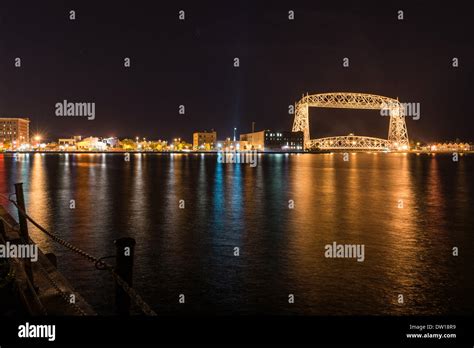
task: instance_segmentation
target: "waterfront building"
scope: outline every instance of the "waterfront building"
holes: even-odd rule
[[[109,137],[107,138],[103,138],[102,141],[106,146],[111,148],[115,148],[119,147],[119,139],[116,137]]]
[[[71,138],[62,138],[58,139],[58,147],[59,145],[60,149],[64,149],[66,148],[71,150],[76,148],[77,143],[79,143],[82,139],[82,137],[80,136],[74,136]]]
[[[303,132],[278,131],[262,130],[262,131],[244,134],[240,134],[240,140],[247,142],[249,149],[264,151],[302,151],[304,144],[304,136]]]
[[[28,144],[30,140],[29,131],[30,133],[29,126],[30,120],[27,118],[0,118],[0,142],[4,148],[8,147],[14,149],[18,148],[24,144]]]
[[[470,151],[471,147],[469,143],[455,142],[449,142],[447,143],[439,143],[431,144],[428,146],[430,151],[435,152],[459,152]]]
[[[76,143],[76,147],[78,150],[89,151],[97,150],[100,151],[105,150],[106,146],[105,142],[100,141],[98,137],[87,137]]]
[[[247,141],[237,140],[235,141],[230,138],[227,138],[224,140],[217,141],[216,149],[220,151],[241,151],[250,150],[250,148]]]
[[[215,148],[216,146],[217,139],[217,135],[216,131],[212,130],[210,131],[198,131],[193,133],[193,149],[196,150],[211,150]]]

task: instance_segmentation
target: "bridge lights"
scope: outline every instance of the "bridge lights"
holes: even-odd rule
[[[337,92],[302,96],[304,97],[295,104],[295,116],[292,131],[303,131],[304,135],[304,149],[317,148],[318,144],[328,139],[310,139],[309,124],[309,107],[336,108],[359,109],[370,109],[381,110],[386,116],[390,116],[389,126],[388,139],[376,139],[376,143],[370,145],[370,147],[379,150],[383,148],[389,149],[398,149],[399,146],[405,146],[409,150],[408,141],[408,137],[403,108],[398,100],[386,97],[376,95],[359,93],[349,93]],[[353,147],[352,139],[346,139],[353,135],[343,137],[343,145],[337,142],[335,147],[339,149],[343,146]],[[366,143],[373,143],[375,139],[368,137],[365,139],[359,137],[356,140],[357,149],[360,140]],[[330,146],[327,141],[325,147]]]

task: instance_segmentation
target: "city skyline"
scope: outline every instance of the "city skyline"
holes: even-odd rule
[[[3,7],[0,28],[11,33],[2,43],[0,66],[3,82],[0,86],[1,117],[30,117],[31,129],[55,138],[67,135],[95,133],[120,137],[184,137],[198,129],[215,129],[226,137],[232,137],[234,126],[242,133],[250,132],[252,122],[256,122],[256,128],[290,130],[294,119],[287,107],[298,101],[303,93],[353,91],[391,96],[403,102],[415,102],[421,104],[421,119],[408,125],[413,138],[426,141],[459,139],[472,142],[473,121],[461,112],[468,109],[467,91],[472,83],[472,69],[469,64],[473,54],[467,29],[467,12],[420,4],[400,3],[404,18],[399,20],[396,8],[374,8],[369,2],[354,10],[340,5],[300,3],[294,6],[281,4],[269,9],[260,4],[247,2],[230,6],[217,5],[204,8],[195,5],[131,8],[119,5],[46,5],[40,16],[35,4],[25,9],[10,3]],[[381,137],[386,134],[386,119],[372,116],[374,111],[318,110],[310,125],[312,134],[356,134]],[[55,116],[55,105],[63,100],[96,103],[95,120]],[[343,58],[349,58],[349,66],[343,66]],[[184,10],[184,21],[179,18],[179,10]],[[289,20],[289,11],[293,11],[295,19]],[[458,58],[458,67],[453,66],[453,58]],[[75,19],[70,19],[70,11],[75,11]]]
[[[417,106],[400,104],[395,100],[382,96],[347,93],[325,93],[303,97],[297,104],[292,132],[273,129],[256,130],[252,123],[252,131],[248,133],[237,132],[237,127],[233,128],[234,137],[218,137],[214,129],[193,131],[190,143],[185,136],[168,139],[164,137],[147,138],[139,136],[127,137],[104,136],[96,134],[83,136],[77,134],[51,139],[46,135],[38,132],[31,133],[28,118],[0,118],[0,150],[5,151],[77,152],[90,151],[94,152],[123,151],[151,151],[156,152],[173,151],[235,151],[292,152],[363,151],[404,152],[426,152],[431,153],[442,152],[468,152],[474,149],[474,143],[458,139],[424,142],[412,138],[408,139],[405,119],[412,117],[416,120],[419,116],[417,112],[410,114]],[[327,136],[320,138],[309,137],[306,120],[311,107],[328,108],[377,109],[381,100],[392,101],[391,106],[383,106],[380,110],[381,115],[390,116],[388,139],[362,135],[353,133]],[[397,117],[398,113],[404,113],[404,117]]]

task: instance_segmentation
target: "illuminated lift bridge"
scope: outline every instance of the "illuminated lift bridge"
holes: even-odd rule
[[[328,93],[309,95],[304,96],[295,104],[295,116],[292,131],[303,131],[304,135],[304,147],[308,150],[358,150],[381,151],[407,151],[409,148],[409,143],[407,129],[405,121],[405,110],[402,104],[398,100],[382,96],[369,94],[357,93],[338,92],[336,93]],[[352,135],[344,136],[334,136],[316,139],[310,139],[309,122],[309,107],[336,108],[386,110],[389,121],[388,139]]]

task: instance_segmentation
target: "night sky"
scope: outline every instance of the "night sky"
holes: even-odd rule
[[[248,132],[254,120],[258,129],[290,130],[294,117],[288,114],[288,105],[297,101],[304,94],[344,91],[370,93],[398,98],[403,102],[421,102],[421,120],[407,120],[409,138],[420,140],[474,140],[474,121],[471,107],[473,84],[473,27],[472,10],[455,1],[438,2],[426,1],[361,2],[319,1],[238,1],[214,2],[192,1],[183,2],[107,1],[2,1],[0,5],[0,117],[30,117],[32,132],[40,131],[53,140],[60,136],[81,135],[160,138],[168,140],[179,135],[191,142],[191,133],[198,129],[217,129],[219,139],[232,135],[234,125],[241,132]],[[312,136],[344,135],[348,133],[387,137],[388,119],[380,116],[377,111],[311,109],[310,120]],[[55,104],[64,100],[75,102],[96,102],[96,120],[55,116]],[[186,21],[178,21],[179,9],[185,10]],[[124,68],[124,57],[131,57],[131,68]],[[452,57],[459,57],[459,68],[452,68]],[[351,59],[349,69],[342,66],[343,57]],[[76,10],[76,21],[69,20],[69,10]],[[397,20],[397,10],[404,10],[404,21]],[[295,20],[288,20],[288,10],[295,10]],[[185,116],[178,113],[179,104],[185,104]],[[240,58],[240,68],[233,68],[234,57]],[[21,58],[21,69],[14,66],[16,56]]]

